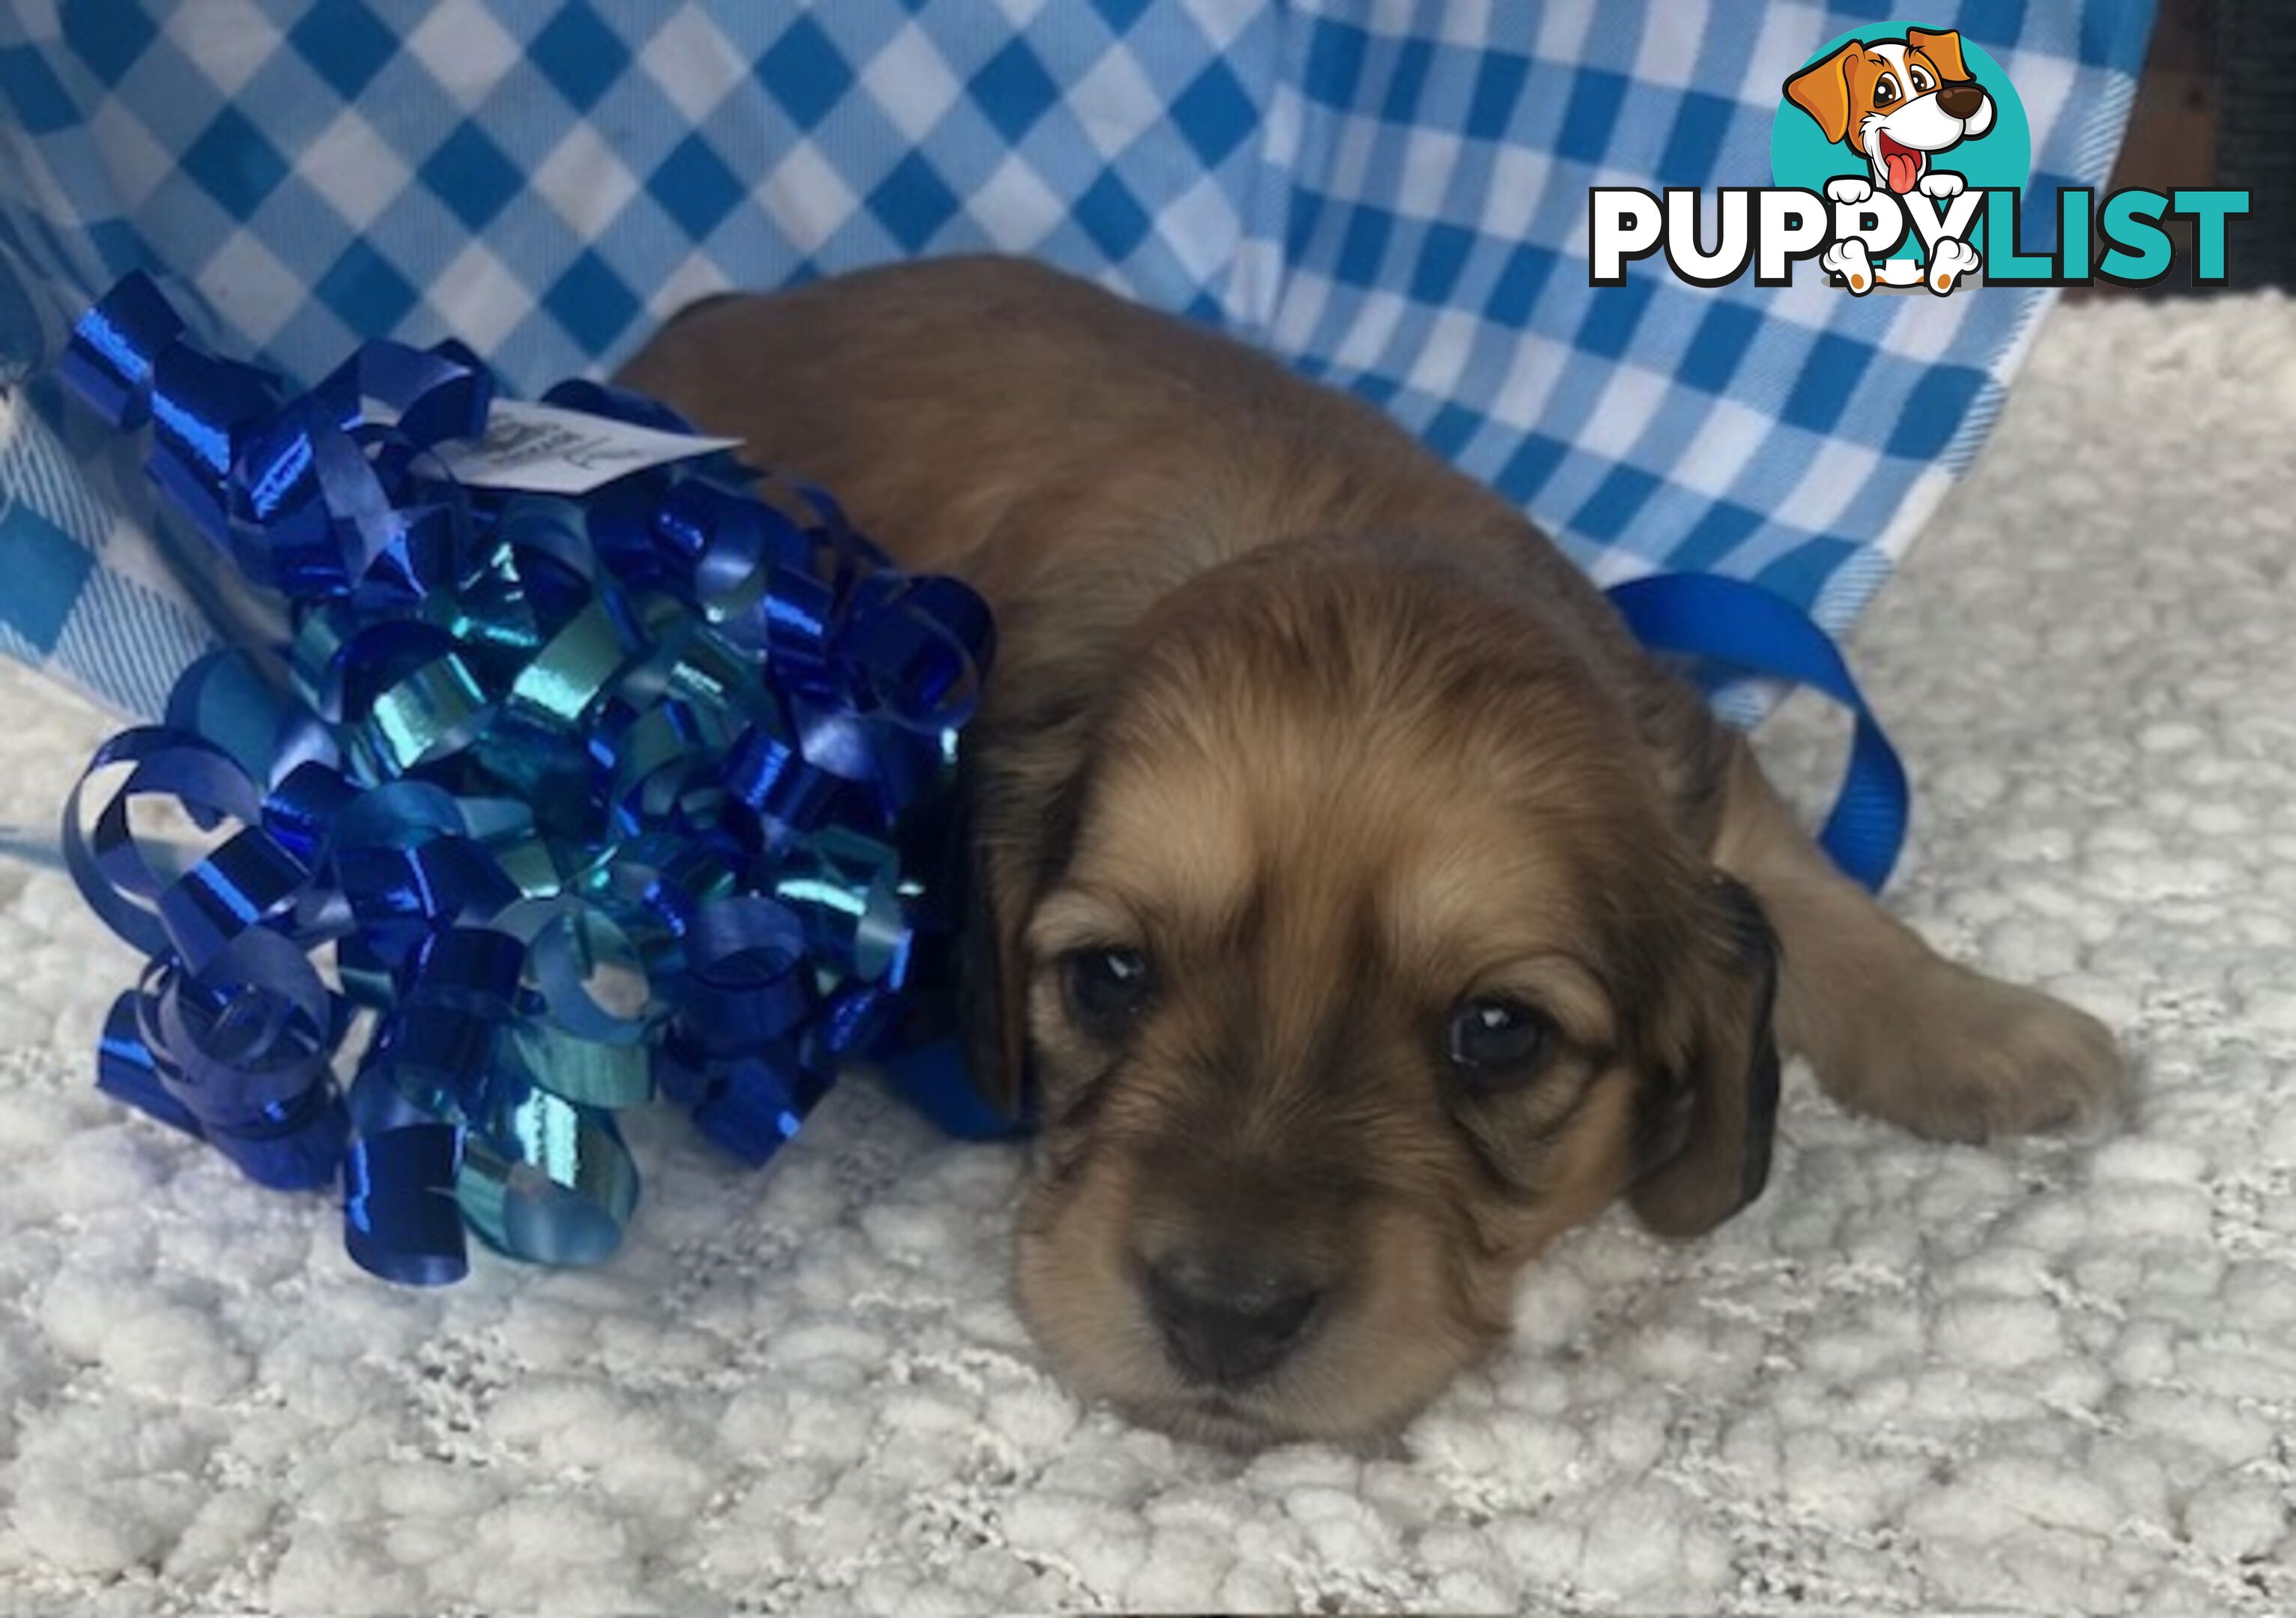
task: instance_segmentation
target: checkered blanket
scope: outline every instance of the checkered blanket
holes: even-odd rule
[[[679,305],[718,288],[783,283],[897,257],[991,248],[1040,256],[1275,348],[1303,369],[1374,398],[1439,451],[1521,503],[1601,579],[1675,567],[1752,578],[1843,628],[1984,436],[2048,292],[2024,288],[1858,300],[1824,287],[1692,289],[1644,264],[1618,290],[1586,284],[1587,186],[1765,185],[1782,80],[1833,34],[1887,12],[1747,0],[0,0],[0,378],[35,375],[71,313],[130,267],[158,269],[203,317],[209,341],[313,381],[367,337],[463,338],[520,391],[611,366]],[[155,712],[172,672],[260,612],[155,519],[140,481],[36,382],[0,396],[0,644],[131,711]],[[2152,17],[2149,0],[1935,0],[1918,22],[1960,29],[2005,66],[2032,123],[2028,246],[2048,243],[2057,187],[2102,182],[2119,139]]]

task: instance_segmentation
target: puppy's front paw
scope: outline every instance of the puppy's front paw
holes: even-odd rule
[[[1948,238],[1938,242],[1931,252],[1926,280],[1932,291],[1939,295],[1948,294],[1962,277],[1977,270],[1982,264],[1981,253],[1974,246],[1956,239]]]
[[[1874,277],[1868,252],[1862,238],[1849,237],[1828,247],[1818,257],[1823,269],[1841,278],[1854,295],[1862,296],[1874,285]]]
[[[2095,1120],[2116,1104],[2127,1087],[2126,1070],[2112,1034],[2094,1018],[2038,991],[2000,982],[1942,960],[1928,963],[1920,983],[1907,986],[1885,1025],[1873,1028],[1849,1072],[1819,1075],[1826,1088],[1848,1106],[1874,1114],[1930,1138],[1972,1142],[2081,1124]]]
[[[1946,200],[1959,194],[1965,189],[1965,177],[1951,171],[1931,170],[1922,177],[1916,186],[1923,195],[1938,200]]]
[[[1873,194],[1873,186],[1866,179],[1855,177],[1841,177],[1828,180],[1824,193],[1833,201],[1847,204],[1856,204],[1867,201]]]

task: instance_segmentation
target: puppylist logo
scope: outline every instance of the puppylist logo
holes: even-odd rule
[[[2224,283],[2226,220],[2249,212],[2245,190],[2123,188],[2097,202],[2087,186],[2057,191],[2054,244],[2048,251],[2027,251],[2020,234],[2019,200],[2032,162],[2030,128],[2014,87],[1993,56],[1956,33],[1901,21],[1873,24],[1830,40],[1784,81],[1771,141],[1773,185],[1720,187],[1709,217],[1705,193],[1694,187],[1589,189],[1589,279],[1595,287],[1624,285],[1628,263],[1660,253],[1671,273],[1694,286],[1726,285],[1753,267],[1757,286],[1787,286],[1797,263],[1814,259],[1833,285],[1860,298],[1879,288],[1948,294],[1968,283],[2149,286],[2170,273],[2175,249],[2161,221],[2179,216],[2194,221],[2194,283]]]
[[[1772,138],[1773,177],[1778,185],[1818,191],[1856,226],[1837,230],[1816,260],[1839,284],[1861,296],[1877,285],[1909,287],[1923,283],[1942,296],[1982,266],[1983,254],[1973,240],[1979,205],[1993,189],[2007,193],[2013,207],[2030,172],[2030,132],[2017,93],[1991,57],[1955,33],[1906,26],[1894,37],[1887,28],[1861,30],[1836,41],[1785,80]]]

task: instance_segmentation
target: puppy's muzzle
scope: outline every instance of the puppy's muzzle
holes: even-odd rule
[[[1324,1290],[1308,1274],[1278,1256],[1240,1245],[1229,1244],[1184,1251],[1145,1267],[1142,1286],[1174,1367],[1191,1381],[1224,1388],[1240,1387],[1269,1374],[1310,1335],[1323,1307]]]

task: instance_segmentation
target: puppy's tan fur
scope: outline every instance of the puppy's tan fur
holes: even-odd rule
[[[878,270],[770,298],[712,300],[673,322],[624,374],[768,464],[822,482],[906,566],[965,577],[997,612],[1002,647],[967,762],[977,891],[969,957],[979,1071],[1007,1099],[1032,1080],[1045,1121],[1019,1242],[1018,1297],[1046,1351],[1075,1384],[1170,1428],[1231,1441],[1363,1433],[1398,1422],[1504,1333],[1519,1271],[1557,1235],[1625,1193],[1654,1228],[1689,1235],[1724,1220],[1761,1185],[1778,1035],[1844,1101],[1929,1135],[1972,1139],[2063,1121],[2109,1096],[2120,1073],[2110,1036],[2078,1012],[1943,962],[1832,869],[1698,695],[1643,655],[1586,580],[1505,503],[1436,460],[1374,412],[1238,346],[1037,267],[978,259]],[[1315,1278],[1327,1300],[1299,1350],[1249,1386],[1205,1389],[1174,1368],[1142,1300],[1142,1273],[1180,1245],[1245,1239]],[[1462,1085],[1442,1044],[1452,1007],[1495,993],[1537,1008],[1554,1026],[1553,1055],[1535,1083],[1489,1092]],[[1116,1036],[1078,1014],[1062,968],[1074,951],[1121,946],[1154,962],[1153,1002]]]

